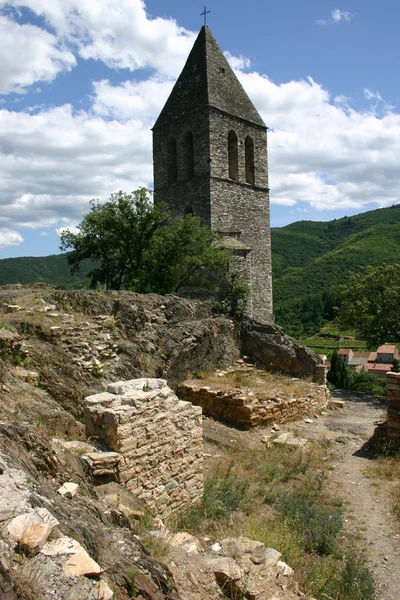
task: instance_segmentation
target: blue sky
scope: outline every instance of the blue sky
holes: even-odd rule
[[[0,0],[0,254],[0,258],[58,253],[60,232],[64,227],[77,227],[92,198],[106,199],[118,189],[129,191],[141,185],[152,186],[151,128],[180,71],[202,23],[203,2],[168,0]],[[208,0],[208,23],[243,85],[269,127],[269,152],[272,226],[281,226],[297,220],[328,220],[400,202],[399,160],[400,154],[400,85],[398,74],[400,3],[389,0],[347,0],[331,3],[324,0],[246,0]]]

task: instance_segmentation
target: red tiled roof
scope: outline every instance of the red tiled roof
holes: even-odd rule
[[[383,345],[379,347],[377,351],[378,354],[397,354],[398,351],[396,346],[394,345]]]
[[[392,369],[392,364],[382,364],[377,363],[373,364],[368,364],[368,371],[373,371],[371,370],[380,371],[391,371]]]
[[[345,355],[349,354],[352,350],[349,348],[340,348],[338,354],[341,355],[341,354]]]

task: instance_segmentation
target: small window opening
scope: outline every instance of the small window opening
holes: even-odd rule
[[[187,204],[186,206],[185,204],[185,217],[189,215],[193,216],[193,208],[191,204]]]
[[[225,68],[221,67],[219,67],[219,69],[221,73],[225,73]]]
[[[193,135],[191,131],[187,131],[184,137],[183,144],[184,174],[185,179],[190,179],[194,177],[194,146]]]
[[[228,156],[229,178],[238,181],[238,139],[236,134],[232,129],[228,135]]]
[[[168,154],[167,158],[168,180],[168,184],[172,184],[177,182],[177,145],[175,137],[171,137],[168,141]]]
[[[251,137],[247,136],[245,140],[245,164],[246,178],[246,182],[255,185],[255,176],[254,153],[254,143]]]

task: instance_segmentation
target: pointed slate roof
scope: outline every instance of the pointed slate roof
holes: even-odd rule
[[[208,27],[203,25],[196,40],[183,69],[167,101],[154,126],[156,128],[197,109],[207,106],[215,107],[233,116],[239,117],[265,128],[265,124],[231,68]]]

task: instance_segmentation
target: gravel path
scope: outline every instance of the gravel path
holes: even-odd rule
[[[344,400],[345,407],[318,419],[310,424],[299,422],[294,426],[296,433],[305,437],[326,437],[333,440],[337,457],[332,465],[333,469],[329,471],[330,482],[340,490],[340,495],[346,502],[347,508],[346,515],[348,531],[358,533],[365,542],[371,569],[378,587],[378,596],[380,600],[400,600],[400,543],[399,526],[396,522],[391,511],[391,491],[396,482],[377,480],[368,475],[368,467],[374,458],[362,447],[371,437],[375,428],[375,423],[385,417],[385,403],[375,398],[361,394],[343,392],[334,394],[334,398]]]

